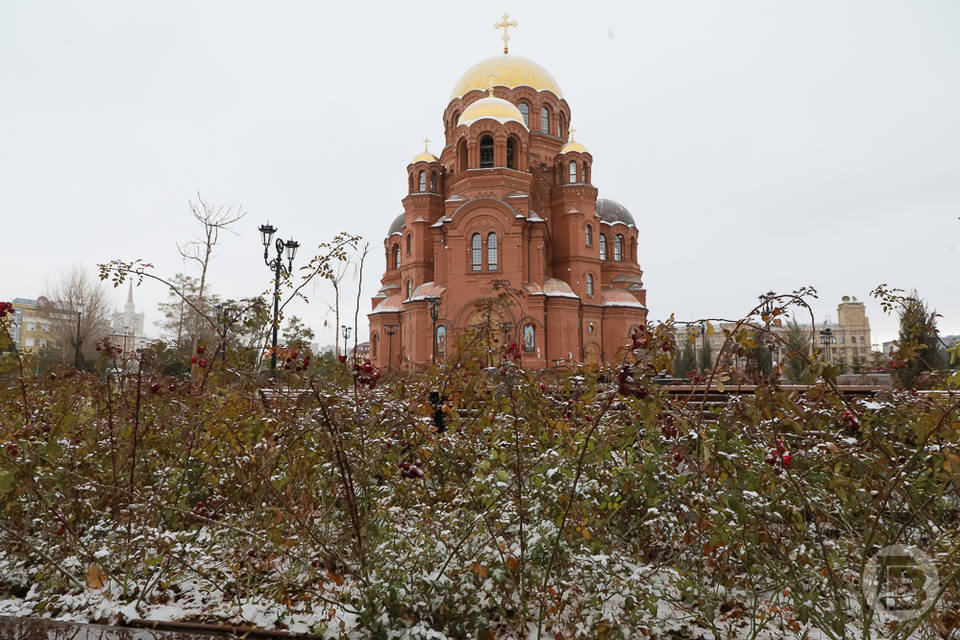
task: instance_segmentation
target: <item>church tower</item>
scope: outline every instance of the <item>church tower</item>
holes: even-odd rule
[[[445,358],[455,336],[475,321],[476,303],[491,293],[490,281],[503,280],[524,293],[520,304],[504,311],[505,338],[522,346],[522,367],[543,369],[564,362],[611,363],[619,359],[632,331],[646,323],[645,291],[637,258],[638,229],[630,212],[614,200],[600,199],[593,183],[593,155],[572,136],[571,111],[556,80],[539,64],[508,52],[508,28],[517,25],[506,16],[494,26],[503,30],[503,53],[481,61],[468,69],[455,85],[443,115],[445,141],[438,159],[426,147],[407,165],[408,189],[402,212],[393,219],[384,242],[387,266],[369,316],[372,361],[380,368],[422,367]],[[435,333],[431,305],[437,315]]]

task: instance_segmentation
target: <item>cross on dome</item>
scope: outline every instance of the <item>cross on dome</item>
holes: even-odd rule
[[[509,28],[518,26],[517,21],[509,19],[508,13],[504,13],[500,21],[495,23],[493,28],[498,29],[502,28],[504,33],[503,32],[502,40],[504,43],[504,48],[503,53],[508,54],[508,42],[510,38],[508,31]]]
[[[430,140],[427,136],[423,139],[424,145],[424,150],[425,152],[429,152],[429,147],[428,147]]]

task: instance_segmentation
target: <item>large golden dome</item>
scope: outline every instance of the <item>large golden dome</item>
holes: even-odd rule
[[[456,84],[451,95],[451,99],[460,97],[475,89],[486,90],[492,86],[505,86],[511,88],[522,86],[528,86],[538,91],[547,90],[562,99],[562,93],[557,83],[547,70],[538,64],[524,57],[508,54],[503,54],[488,58],[479,62],[466,71]]]
[[[526,128],[522,114],[517,107],[507,100],[492,96],[488,96],[472,103],[465,109],[458,119],[457,126],[464,125],[468,126],[474,122],[486,118],[493,119],[503,124],[509,121],[517,122]]]

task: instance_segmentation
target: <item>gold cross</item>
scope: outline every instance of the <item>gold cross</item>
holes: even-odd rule
[[[510,38],[508,31],[509,27],[515,27],[519,24],[514,20],[509,20],[508,14],[504,13],[500,22],[494,23],[494,28],[498,29],[502,28],[504,32],[502,39],[504,43],[504,54],[508,54],[508,42]]]
[[[429,152],[429,148],[428,147],[430,140],[427,136],[423,140],[425,147],[425,151],[428,152]]]
[[[569,128],[569,138],[570,140],[574,140],[574,136],[576,129],[571,126]]]

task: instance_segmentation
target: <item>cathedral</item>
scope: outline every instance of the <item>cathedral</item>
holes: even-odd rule
[[[384,242],[387,264],[370,316],[370,358],[380,369],[419,368],[450,356],[455,337],[478,318],[476,303],[491,294],[491,281],[504,281],[522,293],[519,304],[504,310],[497,322],[505,341],[519,344],[523,368],[547,368],[570,362],[598,365],[618,360],[634,329],[646,324],[646,294],[637,257],[638,230],[631,213],[614,199],[599,198],[592,169],[593,155],[572,136],[570,107],[554,77],[539,64],[508,52],[508,27],[517,25],[506,16],[494,26],[503,29],[503,53],[474,64],[455,84],[443,116],[445,143],[438,158],[426,148],[407,165],[408,193],[402,200],[403,212],[392,221]]]

